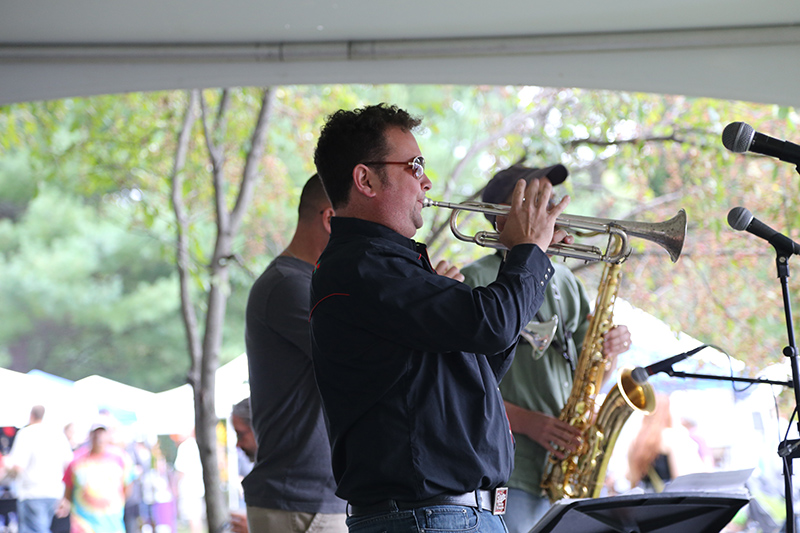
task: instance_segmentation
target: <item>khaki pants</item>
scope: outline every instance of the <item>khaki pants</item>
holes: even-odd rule
[[[250,533],[347,533],[348,529],[345,522],[347,516],[343,513],[339,514],[307,513],[247,506],[247,520]]]

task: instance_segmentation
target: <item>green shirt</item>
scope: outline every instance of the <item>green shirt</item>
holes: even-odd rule
[[[583,286],[574,276],[570,269],[560,263],[554,263],[555,272],[546,290],[544,302],[539,311],[540,321],[547,321],[555,315],[559,315],[559,325],[554,340],[543,354],[537,357],[533,348],[524,338],[520,339],[512,366],[500,384],[500,389],[505,401],[526,409],[545,413],[557,417],[566,403],[572,390],[573,380],[572,367],[564,355],[564,345],[573,366],[577,364],[578,350],[582,343],[589,325],[588,316],[591,310],[587,294]],[[523,435],[515,433],[515,466],[508,485],[536,495],[542,494],[540,483],[548,455],[543,447]],[[502,261],[502,253],[498,253],[485,257],[462,269],[466,283],[473,287],[487,285],[495,280]]]

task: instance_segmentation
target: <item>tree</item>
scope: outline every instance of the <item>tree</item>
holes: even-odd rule
[[[188,380],[194,390],[195,428],[203,469],[208,526],[210,531],[221,531],[227,516],[223,500],[216,452],[217,446],[215,400],[215,373],[218,367],[226,308],[230,264],[235,260],[233,242],[241,227],[244,215],[251,201],[256,180],[260,177],[260,168],[272,106],[272,90],[264,89],[260,107],[245,156],[237,191],[231,186],[227,173],[224,140],[230,94],[228,90],[222,90],[212,122],[203,93],[198,90],[190,91],[184,120],[179,134],[174,167],[171,177],[172,202],[176,223],[176,262],[180,283],[181,306],[191,362]],[[186,196],[192,194],[192,187],[186,188],[184,169],[198,104],[202,113],[203,135],[210,163],[214,211],[216,226],[213,248],[207,263],[200,265],[193,261],[190,252],[191,240],[199,238],[192,235],[192,221],[187,208]],[[197,306],[190,283],[198,274],[198,267],[207,269],[206,275],[199,277],[205,288],[205,325],[201,333],[198,321]],[[229,208],[229,195],[234,197],[233,206]]]
[[[799,214],[786,203],[799,192],[793,169],[767,157],[731,154],[721,146],[720,135],[729,117],[745,121],[780,138],[796,138],[798,115],[790,109],[700,98],[560,89],[497,87],[481,89],[481,102],[496,96],[497,115],[480,108],[476,95],[460,95],[450,105],[459,111],[448,152],[464,154],[450,173],[439,176],[444,185],[435,184],[431,196],[443,189],[455,194],[444,199],[457,202],[477,196],[490,175],[526,155],[529,166],[543,166],[562,161],[570,170],[571,177],[562,188],[573,197],[567,212],[604,218],[658,221],[669,219],[682,207],[689,213],[689,229],[681,259],[674,265],[657,246],[634,240],[634,253],[624,267],[621,297],[702,341],[727,348],[733,356],[748,361],[751,372],[782,360],[780,349],[786,341],[780,306],[780,293],[772,270],[771,247],[727,227],[726,212],[735,205],[744,205],[796,238]],[[462,262],[485,253],[474,246],[453,242],[440,228],[442,223],[437,212],[428,241],[432,255],[457,258]],[[590,288],[598,286],[599,266],[568,260]],[[493,137],[510,119],[524,113],[528,119],[517,122],[505,135]],[[482,217],[473,217],[463,228],[474,231],[488,229]],[[429,146],[423,137],[421,145],[426,154]],[[482,128],[469,127],[472,120]],[[794,305],[800,300],[794,293]]]
[[[175,274],[167,258],[165,242],[143,227],[134,227],[141,189],[132,179],[147,162],[154,173],[158,171],[150,148],[158,142],[160,120],[131,119],[131,114],[154,111],[153,96],[129,95],[125,98],[107,97],[24,104],[3,109],[0,166],[0,196],[5,207],[0,222],[0,299],[5,303],[0,308],[0,364],[22,372],[36,368],[74,380],[96,373],[155,391],[177,385],[185,370],[177,356],[182,346]],[[118,131],[121,121],[131,123],[123,134]]]

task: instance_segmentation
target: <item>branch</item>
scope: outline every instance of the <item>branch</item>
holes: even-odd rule
[[[213,130],[217,135],[217,139],[221,139],[224,135],[227,126],[227,113],[230,103],[230,93],[228,88],[222,90],[221,97],[214,123]]]
[[[684,143],[687,139],[679,137],[673,133],[672,135],[662,136],[645,136],[619,140],[610,140],[589,138],[575,139],[565,144],[566,147],[574,148],[580,145],[591,145],[607,147],[610,146],[616,146],[628,144],[641,144],[649,142],[673,142]]]
[[[698,135],[702,137],[697,141],[703,145],[702,138],[710,136],[714,138],[715,145],[718,141],[718,134],[716,133],[697,128],[681,128],[677,127],[673,124],[660,124],[661,127],[670,127],[674,133],[667,135],[651,135],[645,134],[640,136],[627,139],[612,140],[592,138],[574,139],[564,144],[565,147],[574,148],[581,145],[593,145],[603,147],[624,145],[628,144],[663,143],[670,142],[685,143],[690,141],[688,135]]]
[[[274,101],[273,91],[267,87],[263,92],[261,107],[251,139],[251,144],[243,172],[241,187],[231,214],[231,232],[235,234],[252,199],[258,175],[258,168],[265,150],[266,138]]]
[[[188,379],[193,386],[198,383],[199,364],[201,356],[201,349],[198,331],[197,318],[192,301],[190,286],[190,263],[187,237],[189,224],[182,193],[184,178],[183,171],[189,147],[192,126],[196,119],[195,111],[200,91],[194,90],[189,92],[189,100],[178,140],[174,165],[171,177],[172,188],[171,193],[172,204],[176,219],[176,261],[179,278],[182,314],[185,326],[191,360],[191,364]]]
[[[215,211],[219,232],[226,235],[229,231],[229,215],[227,207],[225,203],[224,184],[224,158],[223,149],[215,144],[213,139],[214,131],[208,125],[208,115],[204,96],[201,91],[200,96],[200,102],[203,120],[202,120],[205,139],[212,167],[212,176],[215,198]],[[225,104],[226,99],[224,96],[220,102],[220,107],[219,112],[222,112],[222,108]],[[217,125],[224,124],[225,121],[218,114]],[[216,253],[214,259],[216,259]]]
[[[528,120],[532,119],[536,122],[542,122],[554,106],[550,98],[544,98],[546,105],[538,106],[532,111],[521,111],[513,113],[503,120],[501,126],[486,137],[472,144],[464,156],[457,163],[446,181],[443,193],[443,198],[449,198],[454,185],[462,174],[466,165],[479,154],[492,145],[499,139],[506,136]],[[432,221],[429,236],[426,240],[429,246],[433,245],[449,225],[449,214],[446,221],[440,223],[437,212]],[[479,191],[463,201],[474,201],[479,198],[485,185]],[[548,92],[558,92],[554,90]]]
[[[635,207],[627,212],[627,214],[623,216],[623,219],[627,219],[644,212],[650,211],[657,207],[683,199],[687,195],[687,191],[683,190],[680,190],[675,192],[661,195],[647,202],[639,204]],[[696,189],[700,187],[695,187]]]
[[[531,112],[517,112],[510,115],[504,120],[499,129],[493,132],[485,138],[475,143],[470,147],[465,155],[457,164],[447,182],[446,193],[450,192],[451,186],[461,174],[465,165],[485,149],[492,145],[499,139],[504,137],[513,131],[521,124],[532,118],[538,123],[544,119],[554,106],[549,100],[547,107],[538,107]]]

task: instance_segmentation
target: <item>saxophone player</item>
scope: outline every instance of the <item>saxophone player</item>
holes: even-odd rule
[[[579,431],[558,418],[570,395],[573,385],[574,370],[589,323],[590,303],[583,285],[575,278],[570,269],[562,264],[554,263],[555,271],[545,294],[545,300],[533,322],[556,322],[550,346],[542,346],[523,331],[512,366],[500,386],[515,441],[515,465],[509,483],[508,509],[505,517],[509,533],[524,533],[529,531],[550,507],[550,501],[539,486],[549,453],[560,459],[578,447]],[[518,163],[495,174],[484,189],[481,201],[493,204],[508,204],[516,180],[547,179],[555,186],[566,180],[569,171],[561,164],[543,168],[527,168]],[[462,269],[466,283],[474,287],[487,285],[495,279],[504,257],[504,251],[497,251]],[[612,363],[618,354],[628,350],[631,341],[627,326],[618,325],[607,332],[604,338],[604,354]],[[505,223],[504,217],[486,216],[501,231]]]

